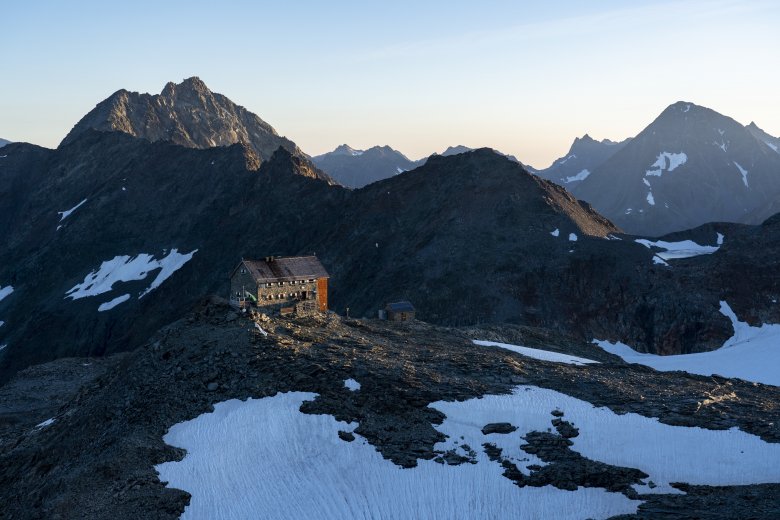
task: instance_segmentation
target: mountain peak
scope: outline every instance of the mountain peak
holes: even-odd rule
[[[450,146],[440,155],[445,156],[460,154],[472,151],[475,149],[461,145],[457,145],[455,146]]]

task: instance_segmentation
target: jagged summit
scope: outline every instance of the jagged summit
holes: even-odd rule
[[[467,147],[463,145],[457,145],[455,146],[450,146],[440,155],[447,156],[464,153],[474,150],[473,148]]]
[[[167,83],[160,94],[155,95],[119,90],[100,103],[78,122],[62,142],[60,146],[68,145],[88,128],[104,131],[119,131],[151,141],[169,140],[179,145],[194,148],[207,148],[242,143],[252,148],[262,161],[269,159],[280,146],[298,157],[307,158],[294,142],[278,134],[270,125],[245,108],[234,103],[223,95],[212,92],[200,78],[193,76],[177,84],[172,82]],[[329,180],[321,171],[318,177]]]
[[[554,161],[550,167],[536,172],[540,176],[563,186],[570,190],[575,190],[578,185],[590,175],[594,170],[622,148],[629,140],[617,142],[606,139],[599,141],[587,134],[575,138],[567,154]]]

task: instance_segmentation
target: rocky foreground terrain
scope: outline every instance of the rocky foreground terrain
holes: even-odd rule
[[[338,420],[359,422],[356,431],[388,459],[401,467],[413,467],[422,459],[452,465],[469,464],[469,453],[433,450],[443,435],[434,428],[445,417],[428,404],[439,400],[459,401],[487,394],[503,394],[520,384],[556,390],[621,414],[629,411],[670,424],[715,429],[737,428],[772,443],[780,442],[780,388],[736,380],[674,372],[661,373],[642,366],[628,364],[588,343],[541,329],[507,325],[448,329],[419,322],[397,323],[343,318],[331,313],[315,317],[287,319],[236,313],[219,297],[203,301],[183,319],[166,326],[136,351],[102,359],[63,359],[20,372],[0,392],[0,518],[16,519],[29,518],[178,518],[191,498],[186,492],[165,487],[154,470],[155,464],[180,459],[186,454],[163,443],[162,437],[171,426],[212,410],[213,404],[233,398],[259,398],[289,391],[316,392],[319,397],[301,407],[305,414],[331,414]],[[635,518],[777,518],[780,513],[780,484],[720,487],[675,485],[686,494],[649,494],[635,489],[645,475],[640,470],[613,466],[588,459],[568,448],[580,432],[567,419],[566,410],[551,410],[549,429],[524,435],[521,449],[547,463],[524,476],[491,444],[469,448],[484,451],[505,468],[504,476],[520,486],[596,487],[644,500]],[[602,363],[580,366],[535,360],[498,348],[473,345],[472,338],[502,341],[590,358]],[[350,392],[343,383],[349,377],[363,382],[359,392]],[[507,425],[485,425],[488,430],[506,430]],[[342,442],[352,442],[354,435],[344,431]]]

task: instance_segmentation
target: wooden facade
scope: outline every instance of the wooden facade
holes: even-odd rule
[[[230,274],[230,299],[233,304],[240,306],[254,306],[267,312],[278,312],[282,314],[297,314],[301,315],[327,311],[328,307],[328,283],[329,275],[315,256],[303,257],[268,257],[262,260],[243,260]]]

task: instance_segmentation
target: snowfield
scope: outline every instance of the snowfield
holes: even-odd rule
[[[145,279],[150,272],[160,268],[160,271],[147,289],[140,293],[139,299],[158,287],[177,270],[192,258],[197,249],[187,254],[180,254],[177,249],[172,249],[169,254],[158,260],[148,254],[141,254],[131,257],[127,255],[117,256],[110,260],[103,262],[97,271],[93,271],[87,275],[82,283],[78,284],[66,292],[66,296],[74,300],[102,294],[111,291],[116,283]],[[113,300],[102,305],[107,305],[115,301]],[[107,307],[101,310],[107,310],[113,307]],[[114,302],[115,305],[122,302]]]
[[[473,340],[473,344],[484,346],[493,346],[503,348],[522,355],[528,357],[539,360],[563,363],[581,366],[588,364],[599,363],[596,361],[567,354],[538,349],[509,344],[495,342],[482,340]]]
[[[772,444],[736,429],[721,431],[666,425],[653,419],[629,413],[621,415],[555,391],[521,385],[506,395],[490,395],[461,402],[437,402],[429,405],[447,415],[443,423],[435,427],[448,437],[435,450],[457,450],[472,461],[454,466],[420,460],[416,468],[402,469],[384,458],[358,434],[352,443],[339,439],[338,431],[354,431],[358,424],[341,422],[328,415],[309,415],[299,412],[300,405],[317,394],[294,392],[248,401],[231,400],[216,404],[213,411],[171,427],[164,439],[168,444],[188,450],[183,460],[156,465],[161,481],[193,494],[182,519],[330,518],[430,518],[453,519],[503,518],[601,518],[635,512],[639,502],[598,488],[582,488],[568,492],[551,486],[519,488],[502,475],[503,466],[488,459],[481,446],[487,441],[506,448],[505,454],[526,474],[530,465],[544,463],[519,449],[525,433],[550,429],[553,410],[560,410],[579,430],[572,449],[593,460],[643,470],[658,487],[634,486],[640,493],[677,492],[670,482],[718,485],[776,482],[780,477],[780,444]],[[511,434],[482,434],[483,425],[506,421],[519,428]],[[464,443],[476,451],[470,456]]]
[[[753,327],[744,322],[740,322],[726,301],[720,301],[720,312],[729,317],[734,328],[734,335],[715,351],[681,355],[663,356],[638,352],[623,343],[611,343],[607,341],[593,340],[596,344],[606,351],[619,356],[627,362],[645,365],[660,371],[672,371],[679,370],[702,375],[718,375],[777,386],[780,386],[780,324],[765,324],[759,327]]]
[[[167,443],[188,450],[182,461],[156,465],[161,481],[192,494],[192,498],[181,519],[336,519],[359,518],[407,519],[548,518],[552,511],[557,519],[602,518],[635,511],[639,502],[630,500],[623,495],[592,488],[582,488],[573,492],[550,487],[520,489],[502,475],[503,467],[493,462],[480,450],[477,463],[452,466],[421,460],[416,468],[404,469],[383,458],[365,439],[356,434],[354,442],[340,440],[337,431],[353,431],[358,425],[336,421],[332,416],[303,414],[299,410],[301,403],[314,398],[317,394],[294,392],[245,401],[232,400],[216,404],[213,412],[173,426],[163,438]],[[473,402],[448,404],[462,410],[461,418],[454,421],[447,420],[438,428],[450,435],[474,428],[462,422]]]
[[[707,254],[712,254],[718,250],[720,246],[705,246],[689,240],[675,242],[657,241],[652,241],[645,239],[635,239],[636,242],[643,245],[648,248],[657,247],[665,250],[665,251],[654,253],[663,260],[669,260],[687,258]],[[722,246],[723,236],[718,232],[718,244]]]

